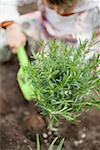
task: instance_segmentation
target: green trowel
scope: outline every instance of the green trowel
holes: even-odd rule
[[[18,50],[17,55],[20,67],[18,72],[17,75],[17,80],[20,88],[22,92],[24,97],[26,98],[24,99],[31,100],[32,100],[32,89],[31,85],[27,80],[27,82],[21,79],[25,77],[25,73],[24,72],[23,67],[28,66],[29,62],[30,63],[26,52],[24,47],[20,47]]]

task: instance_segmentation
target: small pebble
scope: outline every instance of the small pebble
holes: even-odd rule
[[[47,138],[49,136],[45,133],[42,134],[44,138]]]
[[[74,145],[77,147],[79,145],[78,141],[74,141]]]
[[[52,131],[50,131],[49,130],[48,135],[52,135]]]
[[[80,141],[74,141],[74,145],[77,147],[79,145],[83,143],[83,140],[78,140]]]
[[[30,114],[30,113],[26,111],[27,112],[24,112],[25,117],[26,116],[29,116]]]
[[[78,141],[80,145],[81,144],[83,143],[83,140],[80,140]]]
[[[27,140],[25,138],[24,143],[27,143]]]
[[[87,136],[86,135],[84,132],[81,136],[82,140],[83,139]]]
[[[20,145],[19,144],[16,148],[16,150],[19,150],[20,149]]]
[[[48,142],[45,138],[44,143],[46,143],[47,145]]]

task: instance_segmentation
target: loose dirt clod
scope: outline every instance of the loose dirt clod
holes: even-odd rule
[[[28,117],[27,121],[26,119],[27,128],[30,130],[39,131],[43,131],[45,128],[45,123],[43,119],[39,114],[33,113]]]

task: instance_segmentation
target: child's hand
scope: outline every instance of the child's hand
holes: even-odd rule
[[[6,38],[6,42],[7,44],[11,49],[13,53],[17,53],[17,49],[21,46],[24,46],[26,43],[26,37],[25,36],[22,32],[20,26],[16,24],[13,24],[13,25],[7,28]]]

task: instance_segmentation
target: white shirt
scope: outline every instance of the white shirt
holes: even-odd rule
[[[18,22],[19,18],[19,14],[17,10],[18,0],[0,0],[0,22],[12,20],[16,21],[17,20]]]
[[[4,21],[7,21],[12,20],[18,22],[19,22],[19,15],[20,17],[18,10],[17,11],[17,6],[20,5],[26,4],[31,2],[34,0],[0,0],[0,23]]]
[[[89,39],[90,39],[93,33],[94,32],[99,30],[100,26],[100,0],[80,0],[80,1],[76,8],[72,11],[73,15],[67,16],[62,16],[58,15],[55,11],[50,9],[47,7],[45,7],[45,11],[44,16],[45,16],[47,21],[45,21],[45,26],[49,34],[51,34],[53,36],[60,38],[66,37],[66,35],[72,35],[73,38],[80,39],[84,41],[86,38]]]

